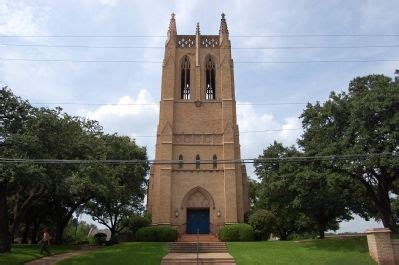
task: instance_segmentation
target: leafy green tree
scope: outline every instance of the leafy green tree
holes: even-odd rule
[[[0,163],[0,252],[6,252],[10,251],[11,245],[16,227],[21,220],[24,213],[28,207],[43,191],[41,168],[40,166],[27,163],[18,165],[7,163]],[[31,139],[25,137],[18,136],[27,130],[27,124],[31,117],[34,110],[29,103],[14,95],[8,87],[3,87],[0,91],[0,156],[7,158],[25,158],[31,150],[22,150],[21,145],[27,146],[27,142]],[[9,203],[7,199],[9,194],[14,194],[13,201],[13,207],[11,207],[12,216],[9,213]]]
[[[398,127],[399,121],[399,82],[393,82],[391,78],[381,75],[371,75],[363,77],[357,77],[349,83],[348,93],[343,92],[339,94],[332,92],[328,101],[323,104],[308,104],[301,117],[305,131],[299,143],[307,155],[330,155],[385,154],[389,155],[370,155],[363,157],[356,156],[348,161],[337,160],[330,166],[331,170],[341,175],[350,176],[354,181],[347,187],[352,189],[352,194],[359,195],[356,199],[361,202],[351,207],[360,214],[369,217],[376,217],[382,221],[384,227],[388,227],[393,231],[397,231],[397,225],[391,210],[390,194],[398,194],[395,185],[399,175],[399,162],[397,158],[399,150],[399,131]]]
[[[85,212],[90,215],[96,221],[110,229],[111,233],[111,238],[113,238],[126,227],[128,218],[133,215],[140,213],[143,209],[142,203],[145,195],[146,187],[146,175],[149,167],[146,162],[137,164],[111,165],[103,169],[106,176],[106,189],[98,193],[89,201],[85,205]],[[107,160],[134,160],[147,161],[146,149],[142,147],[137,146],[135,142],[128,137],[119,136],[115,134],[113,135],[105,135],[101,137],[105,144],[106,148],[105,155]]]
[[[272,210],[276,217],[277,227],[284,228],[279,233],[281,238],[286,238],[289,233],[297,233],[303,230],[313,230],[312,225],[316,226],[320,238],[324,238],[324,232],[329,229],[336,228],[338,221],[351,219],[349,208],[347,206],[349,194],[346,187],[346,183],[342,176],[325,170],[323,166],[316,162],[303,161],[299,160],[304,154],[293,147],[288,148],[279,143],[275,142],[269,146],[259,158],[258,163],[255,164],[257,173],[262,180],[264,204]],[[266,161],[265,158],[291,158],[291,161]],[[283,220],[291,220],[292,224],[285,224]]]
[[[259,199],[259,193],[260,183],[253,179],[249,178],[248,178],[249,196],[250,206],[252,210],[256,205]]]
[[[52,110],[46,109],[41,109],[32,123],[28,132],[32,138],[36,138],[36,143],[41,152],[37,157],[53,159],[72,160],[98,160],[103,158],[103,147],[100,137],[102,134],[102,128],[97,122],[78,117],[74,117],[64,113],[59,109]],[[53,214],[51,215],[55,226],[54,240],[56,244],[61,244],[64,230],[76,210],[85,203],[95,196],[95,194],[105,188],[103,181],[104,174],[102,169],[103,165],[90,163],[86,164],[64,164],[48,164],[45,169],[45,173],[48,177],[46,195],[43,199],[47,202]]]
[[[293,147],[287,148],[280,143],[274,142],[274,144],[265,149],[262,155],[260,155],[255,165],[255,172],[261,181],[260,186],[258,189],[259,195],[259,199],[256,206],[256,209],[266,209],[271,211],[275,217],[275,228],[273,232],[282,240],[287,240],[292,234],[301,232],[307,224],[304,220],[303,213],[297,208],[293,204],[296,194],[292,187],[292,176],[298,165],[293,163],[273,162],[267,162],[262,159],[269,158],[294,157],[301,154]]]
[[[268,240],[271,234],[275,229],[275,217],[272,212],[263,209],[259,209],[249,216],[249,218],[248,223],[253,227],[254,231],[254,236],[255,240]]]

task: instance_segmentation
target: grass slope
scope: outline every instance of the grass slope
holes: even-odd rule
[[[23,264],[24,263],[31,260],[37,259],[44,256],[40,254],[40,245],[13,245],[10,253],[0,254],[0,264],[9,265]],[[51,244],[49,248],[52,254],[67,252],[77,249],[77,246],[53,246]]]
[[[79,264],[90,265],[113,264],[111,265],[126,264],[160,264],[162,258],[167,252],[167,243],[158,243],[136,242],[132,242],[128,243],[123,243],[113,246],[100,248],[92,252],[65,260],[56,264],[65,265],[72,265]]]
[[[334,239],[316,240],[312,240],[300,242],[287,241],[255,242],[231,242],[227,244],[230,253],[235,259],[238,265],[250,264],[254,265],[258,264],[267,265],[271,264],[276,265],[303,264],[310,265],[314,264],[321,265],[338,264],[353,265],[357,264],[361,265],[372,264],[376,264],[371,258],[368,253],[367,241],[365,237],[357,238]]]

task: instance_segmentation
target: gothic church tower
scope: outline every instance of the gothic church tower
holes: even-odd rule
[[[224,14],[222,14],[219,35],[201,35],[198,23],[195,35],[177,35],[175,15],[172,14],[167,35],[162,71],[162,86],[159,122],[157,130],[156,161],[161,162],[153,165],[151,169],[147,206],[152,218],[153,225],[168,225],[177,227],[179,233],[210,233],[217,234],[222,225],[244,222],[244,213],[248,211],[249,205],[247,179],[245,167],[240,161],[239,132],[236,117],[236,107],[234,85],[234,71],[228,29]],[[170,160],[176,161],[170,164]]]

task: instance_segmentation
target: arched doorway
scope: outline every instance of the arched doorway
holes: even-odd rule
[[[215,208],[213,199],[209,192],[201,187],[195,187],[187,193],[183,199],[181,208],[186,210],[186,234],[209,234],[210,230],[210,210]]]

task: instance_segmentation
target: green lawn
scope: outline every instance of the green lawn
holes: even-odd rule
[[[310,265],[343,264],[347,265],[356,264],[362,265],[375,264],[373,260],[369,257],[366,239],[365,237],[354,238],[317,240],[312,240],[300,242],[289,241],[249,242],[233,242],[227,243],[229,251],[234,257],[238,265],[251,265],[260,264],[264,265],[273,264],[303,264]],[[161,259],[167,252],[167,243],[156,243],[130,242],[108,247],[102,247],[98,249],[70,259],[63,261],[57,264],[64,265],[70,265],[81,264],[86,265],[117,264],[160,264]],[[24,245],[17,245],[13,247],[11,254],[0,254],[0,264],[5,264],[9,265],[20,264],[27,261],[41,257],[38,246]],[[65,252],[75,248],[70,246],[50,246],[51,251],[55,253]]]
[[[329,264],[333,265],[338,264],[352,265],[357,264],[361,265],[372,264],[377,264],[369,257],[367,243],[365,236],[360,238],[333,239],[317,240],[313,240],[301,242],[286,241],[254,242],[231,242],[227,244],[230,254],[235,258],[237,265],[252,264],[250,265],[260,264],[265,265],[274,264],[279,265],[300,264],[313,265],[311,264],[324,265]]]
[[[28,261],[42,257],[43,255],[40,254],[40,246],[36,245],[13,245],[11,252],[12,253],[0,254],[0,264],[14,265],[18,264],[22,264]],[[77,246],[56,246],[50,245],[49,248],[52,254],[66,252],[77,249]]]
[[[89,253],[56,263],[62,265],[72,265],[79,264],[90,265],[113,264],[111,265],[126,264],[160,264],[162,258],[167,252],[167,243],[157,243],[132,242],[128,243],[123,243],[108,247],[104,247]]]

